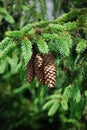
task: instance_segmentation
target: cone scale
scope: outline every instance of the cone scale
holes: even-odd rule
[[[30,84],[33,80],[35,76],[34,68],[34,64],[35,54],[33,52],[33,54],[29,62],[28,61],[27,70],[27,79],[29,83],[30,81]]]
[[[39,54],[37,54],[35,58],[35,72],[40,83],[43,84],[44,84],[44,80],[43,71],[43,59],[41,55]]]
[[[54,87],[55,86],[56,78],[56,66],[54,61],[54,57],[53,57],[52,53],[47,53],[49,54],[44,55],[43,64],[43,70],[45,85],[47,85],[49,87]]]

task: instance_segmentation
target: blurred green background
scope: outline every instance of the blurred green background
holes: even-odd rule
[[[36,78],[35,79],[32,84],[30,84],[25,80],[21,81],[23,75],[20,76],[20,72],[18,73],[15,72],[15,67],[16,69],[19,59],[18,54],[14,53],[13,53],[11,59],[10,57],[6,57],[6,59],[1,61],[0,66],[0,130],[30,130],[77,130],[74,126],[67,124],[63,124],[61,119],[65,119],[63,117],[63,113],[61,114],[61,109],[53,116],[48,116],[46,111],[43,110],[42,107],[46,100],[48,96],[58,90],[56,89],[52,89],[46,88],[44,89],[38,82]],[[66,13],[73,9],[87,7],[87,0],[0,0],[0,42],[5,36],[5,32],[11,30],[21,29],[26,24],[38,21],[48,20],[52,20],[58,18],[61,14]],[[62,84],[65,78],[64,72],[63,71],[59,69],[60,75],[58,75],[59,80],[58,81],[59,86],[58,87],[62,86]],[[84,121],[87,125],[87,115],[85,117],[85,121]],[[84,114],[87,109],[86,105],[84,112]],[[62,116],[60,118],[59,115],[61,115]]]

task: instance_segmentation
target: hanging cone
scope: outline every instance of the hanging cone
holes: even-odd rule
[[[28,61],[27,70],[27,79],[29,83],[30,81],[30,84],[33,80],[35,75],[34,68],[34,66],[35,54],[33,53],[31,58],[29,62]]]
[[[44,80],[44,84],[48,86],[49,87],[54,87],[55,86],[56,78],[56,66],[54,61],[54,57],[53,57],[52,53],[47,53],[49,54],[45,54],[43,57],[43,68]]]
[[[43,59],[41,55],[42,54],[37,54],[35,58],[35,65],[34,69],[35,67],[35,72],[40,83],[43,84],[44,84],[43,71],[43,64],[42,66],[43,62]]]

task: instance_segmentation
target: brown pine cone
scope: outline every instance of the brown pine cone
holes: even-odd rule
[[[54,87],[55,86],[56,78],[56,66],[54,61],[54,57],[53,57],[52,53],[47,53],[49,54],[45,54],[43,57],[43,70],[44,80],[44,84],[48,86],[49,87]]]
[[[35,76],[34,66],[35,54],[36,53],[33,53],[31,58],[29,62],[28,61],[27,70],[27,79],[29,83],[30,81],[30,84],[33,80]]]
[[[35,65],[34,69],[35,67],[35,72],[40,83],[43,84],[44,84],[43,70],[43,59],[41,55],[42,54],[37,54],[35,57]]]

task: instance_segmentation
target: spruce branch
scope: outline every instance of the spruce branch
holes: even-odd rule
[[[71,89],[72,85],[70,85],[66,87],[62,96],[62,99],[61,104],[64,110],[68,110],[68,103],[71,96]]]
[[[6,47],[9,43],[11,40],[11,38],[9,37],[7,37],[1,41],[0,44],[0,50],[5,49],[3,48],[7,48]]]
[[[87,41],[84,39],[79,39],[79,43],[77,45],[76,49],[77,53],[82,53],[87,47]]]
[[[67,14],[64,14],[57,19],[52,21],[43,21],[34,23],[28,24],[19,31],[23,34],[27,33],[33,28],[38,28],[36,27],[42,28],[46,27],[50,24],[60,24],[60,25],[65,23],[68,22],[73,22],[73,25],[72,23],[73,26],[69,25],[70,27],[71,29],[71,27],[76,28],[77,28],[75,22],[73,21],[76,21],[78,19],[79,15],[84,14],[87,12],[87,9],[75,9],[77,10],[73,10]],[[7,34],[8,36],[8,33]]]
[[[60,105],[60,104],[62,97],[61,92],[60,94],[61,90],[58,90],[57,93],[55,93],[47,98],[47,102],[44,104],[43,109],[44,110],[46,110],[47,108],[48,112],[48,116],[53,116],[57,111]]]
[[[81,66],[80,65],[76,63],[76,65],[74,62],[77,57],[74,53],[73,55],[73,51],[77,51],[75,53],[79,55],[80,54],[85,51],[87,47],[86,44],[86,37],[82,38],[82,34],[80,33],[80,29],[81,29],[83,29],[83,33],[86,35],[85,31],[84,33],[84,27],[86,27],[86,18],[85,12],[87,12],[87,9],[75,9],[66,14],[63,14],[62,16],[55,20],[49,21],[43,21],[34,23],[30,23],[25,26],[20,30],[9,31],[5,33],[7,37],[4,40],[0,42],[0,48],[1,55],[0,53],[0,58],[3,58],[8,55],[9,52],[15,47],[16,49],[19,48],[19,55],[20,55],[23,62],[22,66],[26,66],[31,58],[33,50],[32,48],[34,47],[37,52],[37,53],[41,53],[41,55],[45,55],[45,53],[51,52],[57,55],[57,56],[55,57],[60,60],[62,58],[64,59],[63,63],[62,63],[64,67],[66,67],[68,71],[66,71],[72,73],[73,76],[75,74],[75,70],[77,72]],[[84,16],[84,20],[82,22],[84,21],[85,23],[83,26],[82,23],[81,25],[79,20],[80,18],[81,20],[80,15]],[[80,35],[76,35],[77,32]],[[59,56],[61,56],[60,59],[59,58]],[[81,28],[80,28],[80,24],[81,26]],[[80,38],[81,40],[81,41],[79,40]],[[84,59],[86,59],[85,56]],[[80,62],[79,59],[78,62]],[[73,77],[72,81],[74,79]],[[13,43],[14,41],[14,45]],[[83,69],[84,71],[84,68]]]
[[[6,66],[9,64],[5,61],[7,60],[2,59],[1,61],[0,59],[0,74],[3,74],[5,72],[6,68]]]
[[[58,109],[60,104],[59,104],[57,100],[55,100],[55,101],[49,110],[48,115],[48,116],[52,116],[56,113]]]
[[[38,48],[40,53],[44,53],[42,54],[48,53],[49,50],[48,47],[47,43],[43,40],[45,39],[40,38],[37,43]]]
[[[21,68],[23,65],[22,59],[18,64],[15,71],[18,72],[19,72]]]
[[[2,16],[2,20],[4,17],[5,20],[12,24],[15,22],[13,18],[8,12],[5,8],[0,7],[0,13]]]
[[[7,37],[16,38],[16,39],[19,38],[23,37],[23,33],[20,31],[17,30],[13,31],[7,31],[6,34]]]
[[[25,63],[25,67],[28,63],[28,62],[30,59],[32,55],[32,45],[31,40],[30,42],[26,36],[21,42],[22,56],[20,57],[23,57]]]
[[[0,53],[0,59],[4,59],[8,54],[10,52],[16,47],[16,45],[13,41],[10,41],[7,47]],[[11,42],[11,45],[10,43]]]
[[[70,52],[70,46],[71,48],[72,41],[69,36],[68,34],[67,36],[68,32],[63,32],[65,33],[60,33],[59,36],[58,43],[60,54],[62,54],[64,56],[69,56]]]

